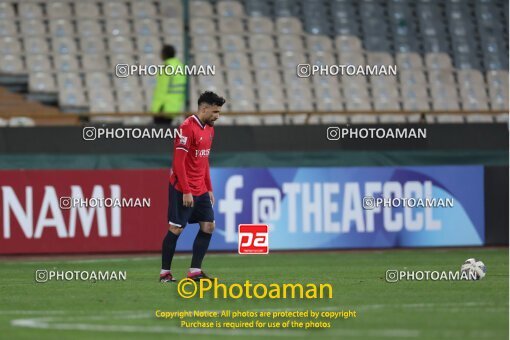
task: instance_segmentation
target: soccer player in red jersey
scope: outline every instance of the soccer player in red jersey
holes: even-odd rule
[[[173,276],[170,269],[179,236],[188,223],[198,223],[200,227],[193,244],[193,252],[191,264],[187,276],[193,280],[208,279],[207,275],[201,269],[202,261],[208,249],[211,237],[215,227],[213,206],[214,202],[214,197],[211,183],[209,165],[209,155],[214,135],[214,123],[220,116],[221,107],[225,104],[225,99],[212,92],[206,91],[199,96],[198,103],[198,112],[185,120],[180,127],[181,135],[174,140],[174,156],[170,178],[169,193],[168,216],[169,229],[163,241],[162,250],[162,268],[160,274],[160,282],[172,282],[176,281]]]

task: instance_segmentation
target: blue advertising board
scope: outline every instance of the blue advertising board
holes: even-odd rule
[[[288,168],[212,168],[211,174],[216,202],[214,207],[216,227],[210,246],[210,250],[236,250],[238,243],[237,228],[239,224],[262,223],[269,225],[269,250],[375,248],[451,246],[475,246],[484,244],[484,195],[482,166],[413,166],[409,167]],[[196,233],[187,230],[181,236],[177,250],[190,250]]]

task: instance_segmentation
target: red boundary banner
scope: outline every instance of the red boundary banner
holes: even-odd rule
[[[0,220],[1,224],[0,245],[0,254],[67,253],[128,252],[156,251],[160,250],[162,238],[167,230],[166,213],[167,209],[168,169],[155,170],[34,170],[0,171]]]

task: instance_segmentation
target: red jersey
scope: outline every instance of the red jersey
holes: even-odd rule
[[[181,137],[177,136],[174,141],[174,156],[170,178],[170,182],[179,191],[185,194],[190,193],[195,196],[199,196],[207,192],[212,190],[209,167],[209,155],[211,148],[214,135],[214,128],[201,122],[197,115],[192,115],[185,120],[180,127],[181,133]]]

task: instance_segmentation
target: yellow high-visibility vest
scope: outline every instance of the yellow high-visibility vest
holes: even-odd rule
[[[166,117],[175,117],[184,112],[186,96],[186,75],[179,73],[171,75],[162,72],[157,75],[157,82],[154,91],[151,109],[151,113],[159,113]],[[184,71],[184,65],[176,58],[170,58],[165,61],[165,65],[173,66],[174,70],[179,67]]]

